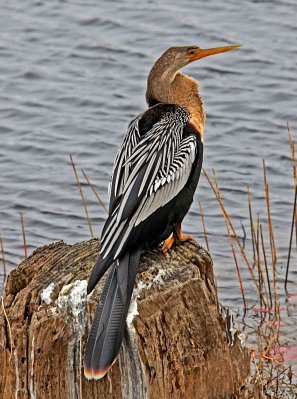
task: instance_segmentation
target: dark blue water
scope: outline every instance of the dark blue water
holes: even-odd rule
[[[243,235],[241,221],[245,227],[247,236],[246,246],[250,250],[250,237],[246,187],[251,186],[255,216],[260,211],[264,226],[267,248],[269,243],[266,227],[265,193],[263,187],[262,159],[266,158],[271,200],[272,216],[278,253],[279,298],[285,307],[283,333],[290,345],[296,345],[295,327],[296,305],[285,305],[286,295],[282,287],[287,254],[294,192],[290,151],[285,123],[290,122],[293,134],[297,139],[297,81],[296,77],[297,55],[297,2],[288,0],[270,1],[166,1],[40,1],[16,0],[8,3],[1,0],[0,24],[0,228],[9,270],[24,257],[19,213],[23,212],[29,252],[41,245],[62,239],[69,243],[89,238],[89,231],[69,159],[71,152],[79,170],[84,169],[100,193],[104,201],[108,201],[107,188],[113,160],[129,121],[146,107],[144,96],[148,71],[158,56],[169,46],[194,44],[204,47],[243,43],[241,50],[204,59],[185,68],[184,72],[199,80],[207,115],[204,168],[209,171],[215,167],[227,210],[232,217],[239,236]],[[198,200],[203,206],[221,299],[223,303],[236,309],[242,306],[238,282],[220,208],[203,176],[192,209],[184,224],[185,230],[204,243]],[[88,188],[84,186],[95,234],[99,235],[106,215]],[[249,304],[253,304],[255,292],[247,267],[239,255],[239,260]],[[296,249],[294,245],[292,254],[289,290],[296,293]]]

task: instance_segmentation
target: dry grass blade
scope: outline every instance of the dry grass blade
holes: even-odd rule
[[[271,216],[270,199],[269,186],[267,182],[266,164],[264,158],[263,161],[263,166],[264,184],[266,200],[267,211],[270,241],[271,252],[272,262],[274,269],[276,266],[276,262],[277,258],[276,253],[276,248],[275,243],[273,230],[273,226]]]
[[[269,298],[266,284],[264,276],[264,273],[261,260],[260,251],[260,239],[262,230],[260,228],[261,224],[260,223],[260,218],[258,213],[257,218],[257,239],[256,243],[257,257],[257,264],[259,276],[259,284],[262,289],[262,285],[264,286],[264,290],[267,301],[268,303]]]
[[[264,305],[267,306],[266,303],[265,299],[258,284],[258,283],[252,268],[247,257],[244,249],[238,237],[233,225],[221,199],[218,195],[214,186],[207,173],[203,167],[202,169],[204,174],[206,178],[220,205],[222,212],[225,216],[232,231],[236,241],[240,249],[242,255],[246,263],[252,278],[262,300]]]
[[[6,269],[6,262],[4,250],[3,241],[1,235],[0,237],[0,247],[2,260],[3,270],[3,283],[5,284],[7,272]]]
[[[251,200],[251,195],[250,191],[249,186],[247,187],[248,199],[249,216],[250,222],[251,233],[252,243],[253,253],[254,263],[256,258],[255,243],[255,232],[253,218]]]
[[[243,224],[242,220],[240,221],[243,232],[243,242],[245,243],[247,235],[245,229],[244,225]]]
[[[295,194],[293,212],[293,216],[292,220],[290,237],[288,254],[286,271],[285,280],[285,289],[287,289],[287,284],[289,268],[290,263],[291,251],[292,244],[293,238],[294,223],[295,223],[295,227],[296,245],[297,247],[297,216],[296,201],[297,179],[297,165],[295,153],[295,146],[293,138],[291,132],[290,127],[288,121],[287,123],[287,128],[290,147],[291,151],[292,163],[293,172],[294,184]]]
[[[236,268],[238,278],[243,301],[244,309],[245,310],[249,309],[248,308],[247,303],[245,297],[244,289],[243,285],[240,271],[236,255],[236,253],[232,239],[228,225],[228,223],[226,219],[225,220],[225,221],[227,229],[229,242],[231,247],[234,260]]]
[[[294,201],[293,212],[291,228],[290,239],[288,256],[287,263],[285,281],[285,289],[287,289],[287,284],[289,268],[290,263],[291,251],[293,236],[294,226],[296,210],[297,192],[297,184],[295,187],[295,194]]]
[[[270,245],[272,262],[273,274],[274,296],[274,305],[275,313],[277,310],[277,283],[276,262],[277,258],[276,253],[276,248],[274,238],[273,228],[271,216],[269,186],[267,182],[266,164],[264,159],[263,162],[263,166],[264,182],[266,198],[266,202],[268,219],[269,234],[270,240]]]
[[[89,186],[96,197],[98,201],[103,208],[106,212],[108,215],[108,210],[106,206],[102,200],[101,199],[99,195],[96,191],[93,185],[90,181],[85,172],[82,169],[82,173]]]
[[[269,274],[267,261],[266,254],[264,239],[263,234],[262,224],[260,222],[260,233],[262,249],[263,256],[264,260],[266,275],[267,282],[269,295],[270,305],[271,308],[273,304],[272,299],[271,288],[270,283],[270,279]]]
[[[22,232],[23,241],[24,255],[26,259],[28,256],[27,251],[27,247],[26,238],[25,229],[24,220],[22,212],[20,212],[20,217]]]
[[[287,127],[289,140],[291,151],[292,162],[293,172],[294,183],[294,187],[296,187],[297,183],[297,165],[295,151],[295,145],[291,132],[290,127],[288,121],[287,123]],[[295,229],[296,245],[296,249],[297,247],[297,209],[295,212]]]
[[[242,296],[244,308],[245,311],[247,308],[247,303],[245,297],[243,285],[240,271],[236,255],[236,253],[230,231],[227,218],[226,218],[225,214],[223,214],[226,227],[229,241],[231,248],[236,268],[238,278]],[[218,183],[215,172],[214,170],[212,171],[214,179],[215,182],[216,192],[218,196],[222,202],[223,203],[219,188]]]
[[[289,140],[291,151],[293,171],[294,182],[295,186],[297,182],[297,166],[295,152],[295,147],[293,137],[292,138],[290,127],[288,121],[287,123],[287,127]]]
[[[90,217],[89,216],[86,200],[84,195],[76,169],[71,153],[70,155],[70,159],[71,163],[76,179],[78,188],[79,188],[80,193],[82,200],[83,206],[85,210],[87,220],[90,232],[91,239],[92,238],[94,238],[92,226]]]
[[[199,202],[200,214],[202,221],[203,228],[205,240],[208,252],[210,252],[209,244],[207,234],[205,222],[204,216],[202,208],[201,202]]]

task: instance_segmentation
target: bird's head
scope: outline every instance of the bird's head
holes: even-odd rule
[[[178,70],[192,62],[211,55],[218,54],[224,52],[230,51],[236,49],[240,47],[240,45],[234,45],[232,46],[228,46],[204,49],[197,46],[185,46],[171,47],[164,52],[155,64],[162,64],[166,68],[177,71]]]
[[[165,93],[165,97],[170,87],[173,82],[178,71],[185,66],[195,61],[208,56],[237,49],[241,45],[232,45],[234,46],[229,46],[204,49],[197,46],[185,46],[171,47],[165,51],[155,63],[149,74],[146,98],[149,104],[156,102],[162,102],[163,93]]]

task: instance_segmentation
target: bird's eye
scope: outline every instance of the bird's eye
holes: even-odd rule
[[[189,55],[194,55],[195,53],[195,51],[194,50],[190,50],[189,53]]]

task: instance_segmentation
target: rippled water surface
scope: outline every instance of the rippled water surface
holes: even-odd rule
[[[108,182],[114,157],[129,121],[146,107],[144,97],[147,74],[154,61],[169,46],[195,44],[204,47],[243,43],[241,50],[204,59],[187,67],[184,71],[199,80],[207,115],[204,168],[209,171],[215,167],[226,206],[241,237],[241,221],[247,233],[246,246],[250,248],[250,234],[246,187],[251,186],[255,216],[260,211],[264,227],[268,252],[269,242],[266,227],[265,195],[263,187],[262,159],[266,158],[273,221],[278,255],[277,269],[284,322],[283,333],[291,346],[296,345],[296,303],[286,304],[286,293],[282,290],[292,215],[293,185],[290,151],[285,122],[290,121],[293,135],[297,136],[297,81],[296,77],[297,55],[297,6],[294,0],[264,1],[151,1],[39,1],[15,0],[7,3],[2,0],[0,22],[0,225],[8,268],[14,267],[24,257],[19,212],[24,214],[27,243],[30,252],[38,246],[62,239],[69,243],[89,238],[89,231],[69,159],[72,153],[78,169],[84,169],[106,202]],[[192,209],[184,224],[185,230],[204,243],[198,200],[202,203],[222,303],[235,309],[243,307],[239,287],[222,215],[206,180],[202,176]],[[86,186],[86,192],[95,234],[99,235],[106,215]],[[255,293],[247,267],[239,256],[249,306],[253,304]],[[296,292],[296,247],[293,245],[289,286],[290,292]]]

